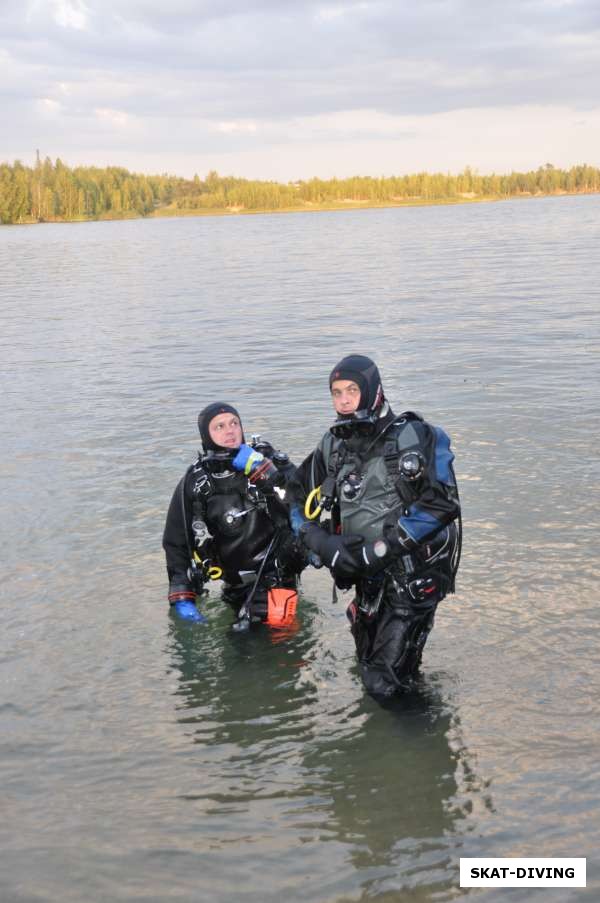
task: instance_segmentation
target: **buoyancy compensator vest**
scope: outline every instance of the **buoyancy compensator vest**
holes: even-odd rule
[[[461,535],[459,502],[449,438],[444,431],[429,424],[418,414],[408,411],[397,417],[370,443],[357,447],[328,433],[323,438],[320,448],[327,471],[328,492],[333,493],[332,516],[334,525],[338,521],[342,533],[363,535],[365,542],[373,542],[381,538],[387,525],[399,522],[419,545],[414,555],[413,568],[418,571],[428,564],[442,563],[448,589],[452,590],[459,559]]]
[[[209,561],[222,569],[223,581],[236,586],[242,581],[242,574],[255,572],[277,529],[283,529],[287,524],[287,513],[284,505],[276,494],[266,496],[242,474],[229,469],[211,473],[207,466],[206,456],[202,456],[189,471],[186,481],[185,496],[191,500],[191,521],[187,524],[193,550],[201,561]]]

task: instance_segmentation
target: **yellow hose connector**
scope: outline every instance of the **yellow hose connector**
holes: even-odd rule
[[[304,515],[308,520],[312,520],[318,517],[322,510],[321,499],[321,486],[318,486],[309,493],[306,500],[304,510]],[[311,512],[311,506],[315,500],[316,498],[316,505]]]
[[[193,556],[194,560],[197,564],[201,565],[208,577],[212,580],[216,580],[221,578],[223,572],[221,568],[215,565],[211,566],[208,566],[208,561],[203,561],[199,556],[195,550]]]

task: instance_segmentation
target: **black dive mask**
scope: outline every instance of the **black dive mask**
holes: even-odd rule
[[[231,449],[216,451],[210,450],[202,456],[202,463],[209,472],[216,475],[233,471],[232,462],[239,449]]]
[[[374,435],[378,418],[378,413],[370,412],[367,410],[359,410],[351,414],[338,418],[330,428],[330,431],[334,437],[345,440],[355,437],[369,437]]]

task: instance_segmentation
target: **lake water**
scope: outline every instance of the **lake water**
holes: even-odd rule
[[[0,899],[5,903],[127,901],[438,901],[469,894],[457,886],[460,856],[587,856],[588,886],[600,891],[600,614],[598,605],[600,378],[599,350],[600,196],[441,207],[0,228],[2,420],[1,509],[3,628],[0,643]],[[312,570],[304,575],[299,630],[290,636],[260,628],[238,637],[215,586],[207,603],[208,626],[179,625],[168,616],[161,534],[171,491],[197,450],[196,413],[206,402],[225,398],[240,407],[247,433],[261,433],[299,462],[332,422],[326,375],[340,357],[353,351],[375,357],[394,410],[416,409],[451,433],[464,512],[465,541],[456,594],[442,603],[424,657],[423,678],[415,692],[384,709],[363,693],[342,603],[332,605],[329,574]],[[476,890],[485,901],[547,899],[546,890]],[[583,891],[562,889],[551,898],[576,901]]]

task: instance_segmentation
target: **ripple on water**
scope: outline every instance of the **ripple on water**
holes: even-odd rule
[[[218,900],[271,900],[446,899],[456,897],[459,855],[587,855],[593,877],[599,843],[597,737],[599,708],[597,580],[599,361],[597,319],[599,200],[589,196],[487,205],[283,216],[104,223],[0,230],[2,416],[2,588],[7,611],[0,647],[1,709],[0,774],[3,791],[3,893],[6,899],[65,900],[195,899],[207,891]],[[453,435],[466,533],[456,596],[441,604],[424,659],[424,679],[398,705],[382,708],[363,694],[342,603],[333,606],[327,574],[307,572],[297,633],[281,637],[262,630],[237,638],[214,588],[204,605],[210,625],[195,630],[167,618],[160,532],[173,488],[197,450],[196,413],[206,401],[222,397],[240,405],[247,433],[260,432],[301,460],[332,420],[326,377],[338,357],[352,350],[376,356],[395,410],[418,409]]]

